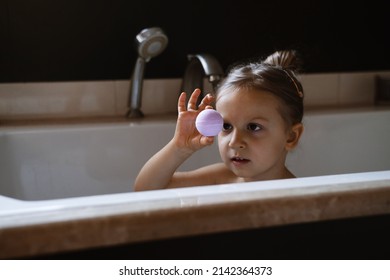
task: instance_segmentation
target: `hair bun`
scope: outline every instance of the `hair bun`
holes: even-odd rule
[[[298,56],[298,55],[297,51],[293,50],[280,50],[282,51],[277,51],[270,55],[263,61],[264,63],[272,65],[281,67],[292,71],[297,72],[300,70],[302,63],[301,59]]]

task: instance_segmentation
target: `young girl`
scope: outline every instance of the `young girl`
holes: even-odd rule
[[[178,102],[178,118],[175,133],[173,139],[147,162],[141,170],[136,180],[134,188],[136,191],[169,188],[255,181],[289,178],[294,178],[293,174],[286,168],[285,163],[287,153],[295,148],[303,131],[302,119],[303,115],[303,89],[294,72],[297,71],[298,61],[295,51],[278,51],[268,57],[264,61],[235,66],[230,71],[217,90],[216,98],[209,94],[204,97],[200,104],[196,106],[200,93],[200,89],[195,89],[186,105],[186,92],[181,93]],[[223,129],[218,136],[219,151],[223,162],[186,172],[176,172],[177,168],[194,153],[198,150],[213,143],[214,137],[202,136],[195,127],[195,121],[198,114],[203,110],[211,108],[214,101],[216,109],[222,116],[224,121]]]

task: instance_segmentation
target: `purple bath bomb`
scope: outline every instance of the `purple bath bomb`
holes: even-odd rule
[[[215,136],[222,130],[223,126],[223,119],[222,117],[216,110],[212,109],[206,109],[199,113],[199,115],[197,116],[195,124],[197,129],[202,135],[207,136]]]

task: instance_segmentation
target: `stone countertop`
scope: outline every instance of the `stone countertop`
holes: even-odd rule
[[[313,222],[345,218],[385,214],[390,214],[390,171],[362,173],[278,180],[230,185],[224,185],[164,190],[82,198],[78,198],[73,206],[65,207],[60,205],[64,200],[57,200],[59,206],[49,206],[51,202],[29,202],[17,212],[11,212],[13,203],[21,205],[25,202],[9,200],[8,210],[0,211],[0,259],[26,258],[49,253],[55,253],[155,240],[245,229],[251,229],[300,223]],[[100,204],[99,199],[106,202]]]

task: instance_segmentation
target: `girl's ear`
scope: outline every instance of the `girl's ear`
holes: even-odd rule
[[[286,150],[289,151],[295,148],[297,145],[302,134],[304,130],[303,124],[302,123],[298,123],[294,125],[293,125],[289,133],[289,136],[286,143]]]

